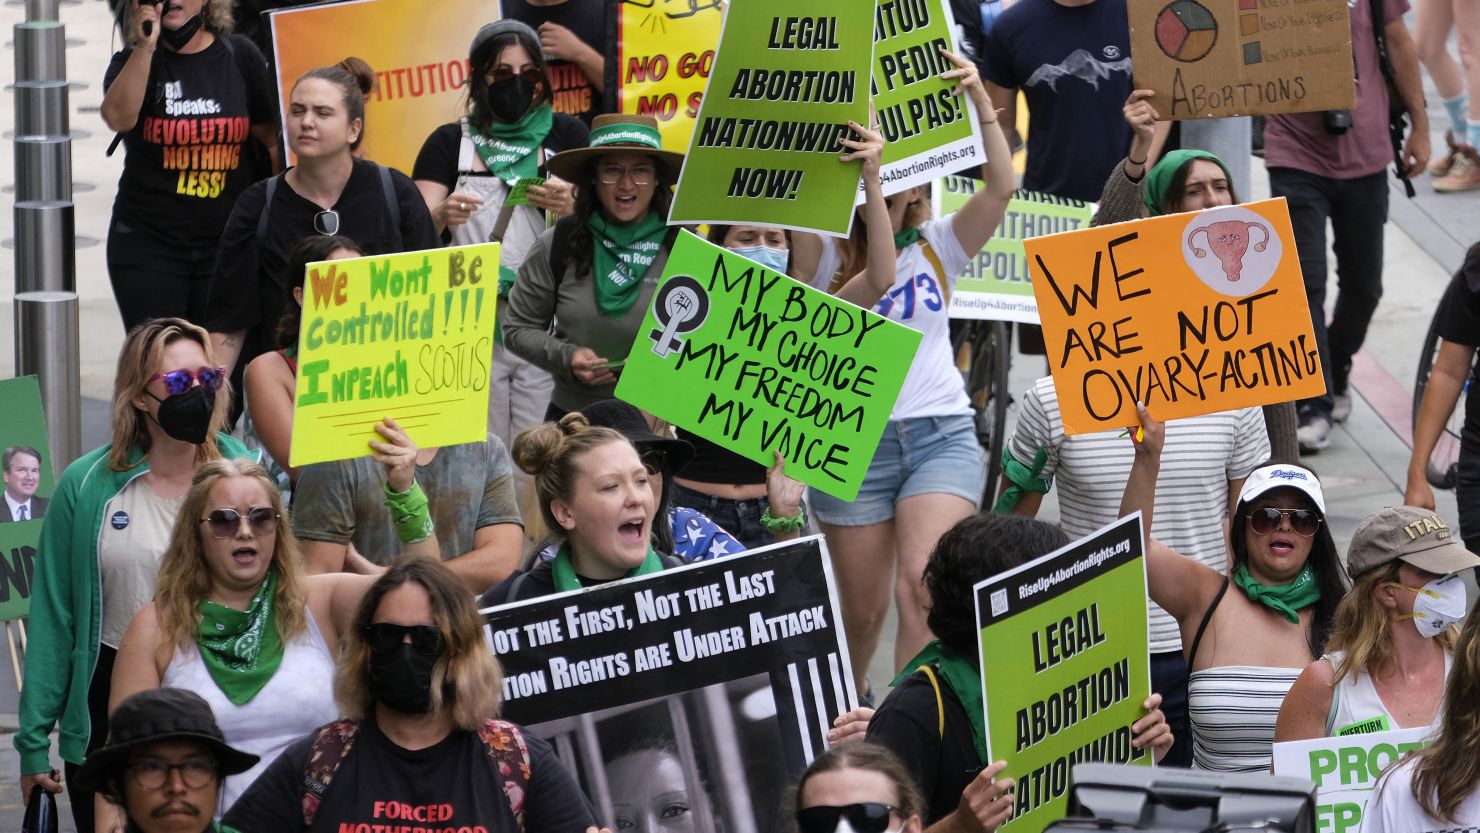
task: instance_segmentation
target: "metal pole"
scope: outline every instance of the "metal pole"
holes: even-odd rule
[[[65,57],[65,27],[57,21],[30,21],[14,26],[16,77],[17,81],[45,81],[66,80]]]
[[[76,348],[79,335],[78,299],[75,292],[19,292],[15,297],[17,375],[38,375],[52,458],[58,471],[81,455],[80,385],[79,357]]]
[[[59,19],[59,0],[26,0],[26,19],[31,21],[44,20],[54,21]]]
[[[19,81],[14,86],[16,97],[16,114],[15,136],[42,136],[46,135],[65,136],[70,133],[67,82],[63,80]]]
[[[18,202],[34,200],[54,200],[70,202],[72,197],[71,153],[70,136],[64,135],[17,135],[14,141],[16,172],[16,198]]]
[[[16,247],[16,292],[49,291],[75,292],[76,288],[75,273],[75,249],[66,242],[75,239],[74,204],[66,201],[19,201],[15,209]]]

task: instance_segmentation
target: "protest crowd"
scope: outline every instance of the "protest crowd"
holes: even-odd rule
[[[1460,0],[1410,0],[1336,0],[1342,75],[1299,79],[1300,97],[1333,87],[1346,107],[1304,108],[1277,82],[1244,84],[1237,113],[1182,75],[1213,2],[1158,3],[1153,49],[1181,24],[1176,73],[1145,70],[1135,0],[664,0],[674,21],[710,15],[719,50],[686,69],[692,136],[670,137],[672,113],[623,102],[617,16],[653,8],[635,0],[487,0],[483,19],[444,21],[465,50],[404,74],[345,49],[283,76],[290,49],[270,22],[329,6],[279,0],[113,0],[121,48],[107,67],[101,116],[125,154],[107,241],[108,274],[127,337],[116,361],[108,443],[67,464],[49,494],[35,494],[44,454],[25,444],[5,451],[6,517],[37,527],[17,748],[23,796],[66,795],[77,831],[428,833],[758,830],[975,833],[1062,820],[1067,767],[1091,760],[1228,774],[1277,772],[1280,745],[1411,730],[1419,738],[1372,772],[1367,831],[1480,830],[1480,619],[1469,617],[1480,543],[1480,405],[1463,419],[1455,518],[1440,518],[1424,466],[1470,378],[1480,337],[1480,241],[1471,248],[1436,312],[1440,344],[1416,421],[1404,506],[1372,506],[1343,552],[1333,536],[1316,457],[1351,411],[1353,362],[1380,302],[1390,183],[1429,171],[1439,193],[1480,190],[1480,12]],[[734,652],[737,679],[770,672],[777,720],[825,724],[803,755],[776,739],[761,766],[703,741],[694,705],[670,707],[672,729],[642,732],[589,684],[679,663],[636,637],[670,615],[650,590],[634,608],[574,606],[621,591],[627,578],[685,600],[683,618],[666,630],[682,663]],[[1012,325],[1020,349],[1051,372],[1012,395],[1017,422],[990,460],[953,297],[1025,202],[1086,207],[1085,223],[1060,237],[1017,242],[1043,322]],[[1256,111],[1273,201],[1246,202],[1231,160],[1199,147],[1188,116],[1244,118]],[[821,608],[727,619],[701,586],[660,581],[706,569],[729,607],[815,590]],[[820,590],[737,565],[821,545]],[[377,107],[424,87],[458,103],[435,121],[376,119]],[[613,647],[588,661],[556,656],[532,673],[515,653],[577,636]],[[1443,95],[1446,147],[1431,150],[1421,72]],[[753,817],[739,824],[734,796],[748,781],[783,781]],[[787,653],[788,639],[828,628],[832,663]],[[1015,643],[1008,625],[1037,593],[1058,606]],[[533,711],[545,685],[582,692],[568,714]],[[527,608],[559,619],[546,639],[534,619],[503,632],[490,623]],[[1209,291],[1167,313],[1168,274]],[[892,651],[892,681],[867,674],[879,651]],[[943,202],[943,176],[966,184],[957,202]],[[1328,318],[1328,251],[1339,279]],[[1178,326],[1153,336],[1152,307]],[[1052,491],[1059,522],[1035,519]]]

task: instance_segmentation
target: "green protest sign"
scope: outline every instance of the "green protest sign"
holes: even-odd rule
[[[669,223],[766,224],[842,236],[850,232],[861,162],[840,163],[843,139],[852,136],[847,121],[867,122],[874,17],[860,13],[873,8],[873,0],[749,0],[727,8],[716,56],[670,212]]]
[[[1142,704],[1150,693],[1145,574],[1139,512],[1026,565],[975,585],[989,758],[1009,763],[1002,776],[1016,779],[1014,812],[1003,829],[1021,833],[1037,833],[1065,815],[1071,767],[1084,762],[1151,764],[1150,751],[1133,749],[1130,726],[1143,715]]]
[[[844,500],[855,498],[920,342],[919,332],[837,299],[684,231],[677,240],[615,391],[619,398],[754,461],[772,466],[777,450],[787,460],[786,474]]]
[[[1273,771],[1275,775],[1307,778],[1316,784],[1316,825],[1318,830],[1336,833],[1359,833],[1363,829],[1366,807],[1382,773],[1409,753],[1429,744],[1432,729],[1422,727],[1280,743],[1273,744]]]
[[[968,96],[955,94],[956,80],[941,80],[941,74],[956,67],[940,53],[945,49],[960,54],[952,36],[956,30],[949,3],[944,0],[880,0],[875,11],[873,93],[878,122],[886,140],[880,176],[885,195],[924,184],[944,174],[987,162],[977,114]],[[857,201],[864,201],[861,186]]]
[[[1039,316],[1023,245],[1025,239],[1089,227],[1096,204],[1041,193],[1019,190],[1014,194],[999,226],[983,249],[971,260],[951,295],[950,317],[1039,323]],[[935,216],[942,216],[960,209],[983,184],[980,180],[959,176],[946,176],[937,180],[932,187],[932,200]]]
[[[0,501],[0,621],[22,618],[28,615],[35,558],[43,519],[55,486],[53,471],[54,462],[49,452],[45,423],[36,376],[28,376],[0,381],[0,401],[6,404],[0,411],[0,448],[3,452],[5,498]]]

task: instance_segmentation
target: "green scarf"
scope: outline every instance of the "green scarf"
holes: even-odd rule
[[[240,705],[250,701],[274,675],[281,663],[284,651],[274,619],[272,605],[275,574],[270,570],[246,611],[238,611],[207,600],[201,602],[198,609],[201,616],[197,640],[202,659],[213,680],[233,703]]]
[[[1046,449],[1041,447],[1036,451],[1032,466],[1025,466],[1014,458],[1010,448],[1003,448],[1002,465],[1004,474],[1012,484],[1000,496],[991,510],[996,513],[1010,513],[1028,491],[1047,493],[1051,485],[1039,475],[1046,463]]]
[[[599,213],[593,213],[587,223],[593,234],[593,271],[596,303],[601,314],[614,318],[624,316],[636,302],[643,275],[657,257],[667,231],[666,224],[658,212],[650,210],[644,218],[633,223],[623,224],[608,223]]]
[[[1207,159],[1219,165],[1227,176],[1227,168],[1219,157],[1209,152],[1196,149],[1180,149],[1167,153],[1147,174],[1142,196],[1150,217],[1162,215],[1161,207],[1165,201],[1174,175],[1187,163],[1195,159]]]
[[[1279,613],[1292,623],[1299,624],[1298,611],[1313,604],[1320,599],[1321,593],[1312,565],[1307,563],[1295,580],[1288,584],[1278,585],[1263,585],[1251,576],[1246,563],[1240,563],[1235,569],[1232,576],[1234,584],[1247,595],[1251,601],[1267,606]]]
[[[981,673],[976,664],[963,654],[945,646],[938,641],[933,641],[911,660],[905,663],[902,671],[889,684],[896,687],[923,665],[932,665],[963,706],[972,727],[972,740],[980,762],[985,766],[989,760],[986,744]]]
[[[555,588],[557,592],[583,589],[584,585],[580,581],[572,565],[568,544],[561,545],[552,563],[552,575]],[[659,572],[663,569],[663,563],[654,549],[650,546],[643,562],[622,578],[627,578]]]
[[[531,108],[518,122],[508,124],[491,120],[486,136],[469,122],[468,135],[476,151],[491,174],[511,184],[522,178],[537,176],[538,162],[536,152],[551,130],[554,112],[550,103]]]
[[[922,238],[922,234],[919,228],[915,227],[907,227],[894,234],[894,245],[897,250],[902,250],[917,242]]]

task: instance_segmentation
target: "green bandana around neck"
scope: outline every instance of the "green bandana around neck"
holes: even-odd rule
[[[961,703],[971,724],[973,745],[983,766],[989,763],[983,708],[983,691],[980,671],[976,664],[963,654],[945,646],[938,641],[932,641],[916,656],[904,664],[903,669],[890,683],[891,687],[896,687],[923,665],[932,665]]]
[[[897,250],[902,250],[919,241],[922,237],[922,233],[918,227],[907,227],[894,234],[894,245]]]
[[[599,213],[592,213],[587,225],[593,233],[593,271],[595,300],[601,314],[614,318],[624,316],[636,302],[643,275],[657,257],[667,231],[667,225],[657,211],[650,210],[643,219],[627,224],[608,223]]]
[[[284,650],[277,629],[272,605],[276,574],[270,571],[245,611],[239,611],[204,599],[197,608],[201,616],[197,642],[203,662],[214,681],[231,702],[240,705],[249,702],[275,674],[282,661]]]
[[[1291,583],[1280,585],[1264,585],[1253,578],[1246,563],[1240,563],[1233,571],[1232,581],[1252,601],[1266,606],[1279,613],[1294,625],[1299,623],[1298,611],[1315,603],[1322,595],[1312,566],[1308,562],[1297,577]]]
[[[477,153],[491,174],[511,184],[522,178],[536,176],[538,171],[537,151],[550,132],[553,121],[553,111],[550,103],[531,108],[518,122],[510,123],[491,121],[486,134],[479,131],[470,121],[468,125],[468,135]]]
[[[556,592],[562,592],[583,589],[584,587],[574,569],[569,552],[569,544],[565,543],[560,546],[552,563],[552,576]],[[659,572],[663,569],[663,562],[650,545],[643,562],[622,578],[627,578]]]
[[[1173,178],[1177,171],[1186,163],[1195,159],[1207,159],[1217,164],[1227,176],[1227,168],[1219,157],[1207,151],[1195,149],[1180,149],[1166,153],[1146,175],[1145,185],[1142,196],[1150,217],[1163,214],[1161,207],[1165,200]]]

